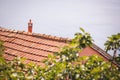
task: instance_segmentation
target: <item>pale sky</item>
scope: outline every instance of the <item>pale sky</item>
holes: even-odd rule
[[[21,30],[27,31],[27,24],[30,18],[31,20],[32,18],[33,26],[33,32],[38,33],[53,35],[54,36],[65,37],[73,38],[75,33],[79,31],[79,27],[81,27],[91,34],[96,44],[103,49],[104,49],[104,43],[107,39],[107,36],[120,32],[120,0],[0,0],[0,26],[3,27],[10,29]]]

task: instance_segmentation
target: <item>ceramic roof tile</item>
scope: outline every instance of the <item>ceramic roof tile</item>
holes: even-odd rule
[[[9,30],[9,29],[0,28],[0,40],[3,40],[4,41],[5,51],[4,57],[9,61],[9,60],[13,60],[14,58],[18,56],[20,57],[24,57],[28,60],[26,60],[27,63],[31,62],[35,62],[34,63],[43,65],[42,60],[46,58],[47,58],[48,54],[53,54],[55,52],[59,51],[59,47],[63,47],[63,43],[65,45],[67,40],[63,38],[55,37],[50,35],[40,34],[30,33],[22,31]]]
[[[16,57],[12,55],[8,55],[7,53],[2,56],[6,57],[4,58],[9,61],[14,59]]]
[[[0,40],[3,40],[4,42],[5,49],[5,53],[4,55],[5,59],[9,61],[14,59],[14,58],[18,56],[26,58],[26,59],[25,63],[29,63],[32,62],[39,65],[45,65],[42,62],[43,59],[47,58],[48,54],[53,54],[54,52],[58,52],[60,47],[62,47],[69,44],[66,43],[71,41],[71,39],[58,37],[44,34],[28,33],[30,32],[20,31],[13,30],[2,28],[0,26]],[[112,58],[111,57],[110,55],[106,53],[101,49],[97,46],[93,44],[94,45],[90,48],[92,48],[97,51],[103,56],[104,56],[108,59]]]

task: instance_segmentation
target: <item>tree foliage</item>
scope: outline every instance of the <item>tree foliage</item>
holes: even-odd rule
[[[115,34],[107,38],[109,39],[105,42],[104,46],[105,44],[105,48],[106,52],[111,51],[113,51],[113,57],[112,61],[116,61],[119,65],[120,63],[120,56],[117,56],[117,51],[120,51],[120,33],[116,34]]]
[[[106,52],[110,50],[116,51],[114,50],[120,50],[120,33],[113,35],[109,37],[108,38],[108,39],[105,43],[105,48]]]
[[[68,46],[63,47],[60,52],[58,52],[53,55],[48,55],[48,59],[44,60],[45,66],[43,67],[30,63],[29,64],[25,64],[25,59],[23,58],[16,58],[12,61],[8,62],[5,61],[2,55],[0,57],[0,62],[1,60],[0,67],[0,80],[119,80],[120,78],[120,72],[119,72],[117,67],[115,66],[113,66],[111,67],[110,63],[105,61],[100,57],[96,55],[90,56],[91,57],[82,56],[84,57],[79,57],[79,52],[84,48],[92,45],[92,38],[89,33],[85,32],[85,30],[81,28],[80,30],[82,31],[81,33],[77,33],[75,34],[75,38],[70,42]],[[1,42],[0,44],[0,49],[2,49],[0,54],[2,54],[4,50]]]

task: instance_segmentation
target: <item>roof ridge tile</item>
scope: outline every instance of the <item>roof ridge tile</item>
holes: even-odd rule
[[[12,29],[8,29],[1,27],[0,26],[0,31],[8,32],[21,34],[30,36],[39,37],[48,38],[46,39],[54,40],[62,42],[67,42],[72,40],[72,39],[60,37],[50,35],[37,33],[32,33],[24,31],[16,30]]]

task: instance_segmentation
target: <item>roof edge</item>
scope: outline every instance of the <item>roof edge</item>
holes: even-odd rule
[[[112,59],[112,56],[99,47],[93,43],[91,47],[92,48],[97,51],[102,55],[109,60]]]

